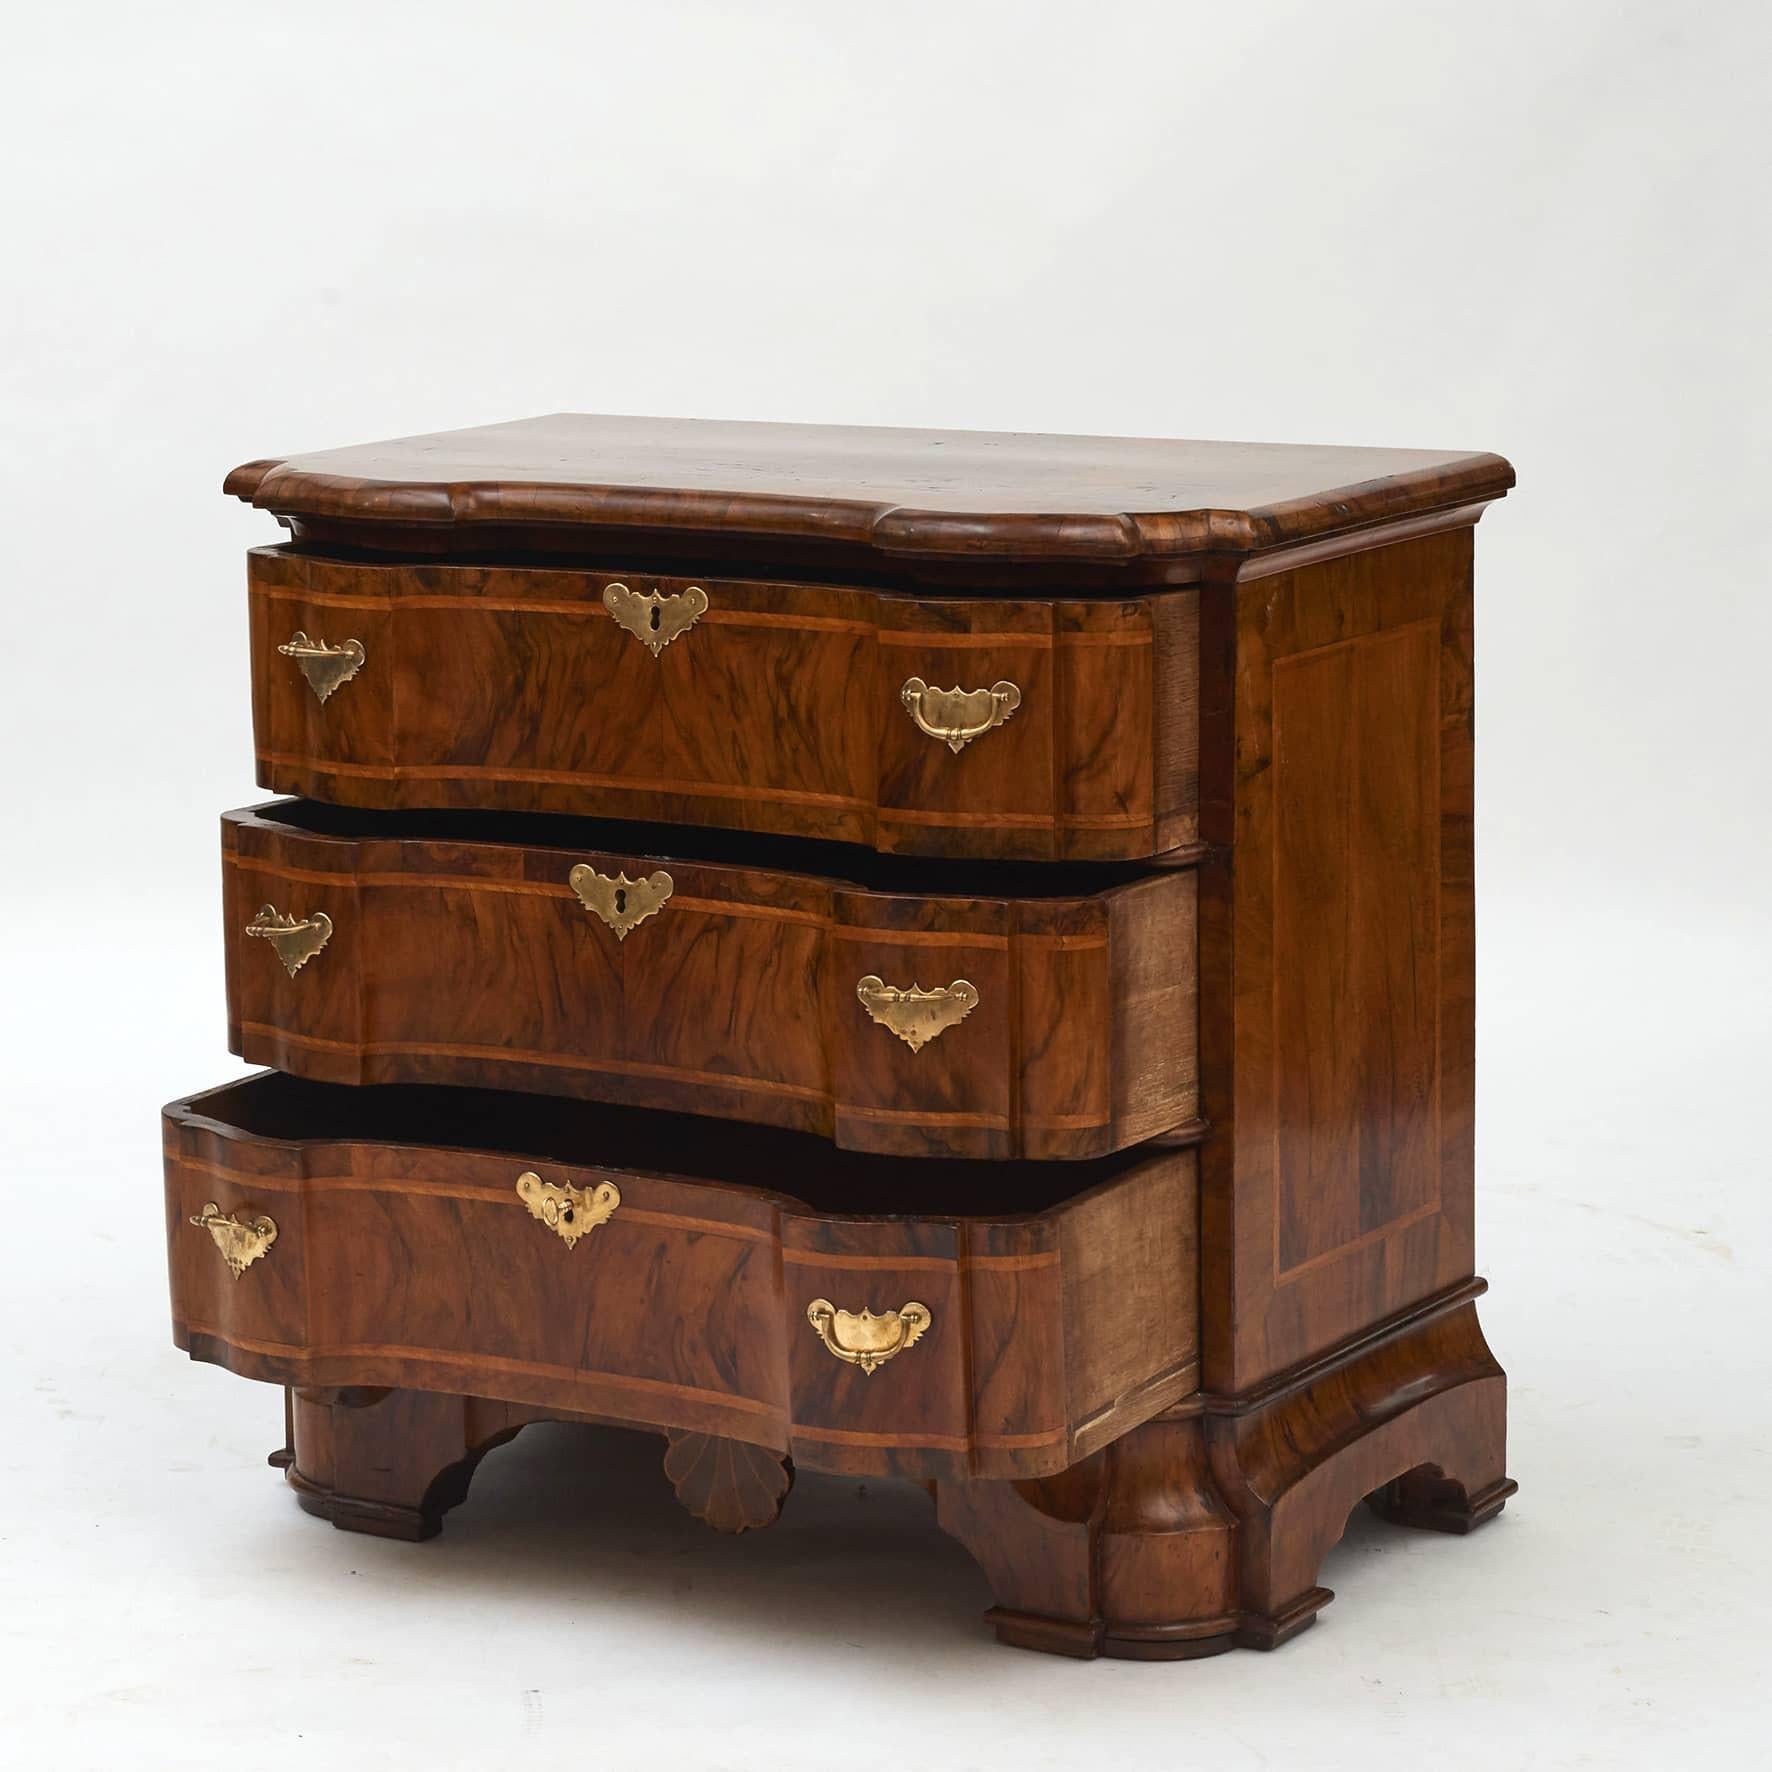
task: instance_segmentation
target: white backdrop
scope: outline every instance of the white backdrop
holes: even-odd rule
[[[0,1364],[0,1757],[22,1766],[457,1765],[610,1753],[695,1766],[1059,1765],[1122,1751],[1156,1764],[1621,1763],[1744,1763],[1767,1631],[1767,1338],[1768,780],[1768,93],[1772,16],[1762,4],[670,4],[236,4],[38,6],[8,14],[0,129],[0,456],[6,608]],[[1070,1667],[988,1646],[980,1578],[905,1494],[806,1480],[773,1533],[725,1545],[675,1515],[644,1450],[584,1477],[564,1429],[495,1457],[439,1544],[414,1550],[346,1538],[300,1516],[259,1462],[280,1427],[274,1394],[183,1362],[167,1344],[154,1109],[239,1069],[223,1052],[215,814],[252,798],[241,550],[278,532],[217,489],[238,460],[559,409],[1498,449],[1521,483],[1478,529],[1481,1250],[1490,1338],[1513,1374],[1516,1505],[1468,1544],[1355,1528],[1325,1575],[1343,1599],[1284,1653],[1175,1668]]]

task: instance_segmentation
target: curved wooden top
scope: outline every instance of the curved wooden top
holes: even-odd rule
[[[889,559],[940,557],[1117,563],[1201,554],[1243,554],[1499,497],[1514,483],[1513,469],[1498,455],[1432,451],[558,415],[243,464],[226,478],[224,491],[285,518],[403,526],[590,526],[615,530],[728,534],[855,547]]]

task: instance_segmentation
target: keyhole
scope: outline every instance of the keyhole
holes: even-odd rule
[[[655,605],[650,609],[649,623],[651,630],[657,632],[660,626],[660,609]]]
[[[627,907],[627,894],[625,888],[618,888],[615,894],[615,908],[619,914],[625,914]]]

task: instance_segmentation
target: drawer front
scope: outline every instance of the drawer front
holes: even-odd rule
[[[249,555],[255,734],[261,784],[346,805],[540,811],[809,835],[907,853],[1002,858],[1139,859],[1197,840],[1197,593],[1182,590],[1127,600],[916,599],[859,589],[567,570],[349,564],[268,548]]]
[[[1096,1156],[1175,1128],[1195,1118],[1195,879],[1188,870],[1161,873],[1080,898],[977,899],[870,892],[810,874],[498,841],[343,838],[285,822],[325,810],[275,805],[224,817],[224,900],[231,1045],[246,1058],[325,1082],[466,1084],[531,1090],[771,1124],[821,1134],[845,1148],[908,1155],[1069,1158]]]
[[[1086,1191],[1027,1217],[841,1217],[765,1188],[638,1170],[631,1162],[567,1164],[522,1154],[524,1098],[503,1096],[481,1121],[487,1150],[410,1143],[427,1110],[423,1091],[387,1090],[332,1109],[345,1091],[274,1076],[249,1079],[165,1110],[167,1224],[175,1341],[194,1356],[270,1382],[317,1387],[388,1385],[495,1397],[544,1408],[765,1444],[811,1467],[865,1474],[1016,1477],[1053,1473],[1191,1391],[1197,1375],[1195,1153],[1180,1148],[1130,1159]],[[545,1219],[546,1191],[580,1190],[571,1241]],[[668,1122],[625,1137],[670,1164],[677,1151]],[[618,1115],[581,1112],[587,1151]],[[383,1115],[387,1098],[418,1098]]]

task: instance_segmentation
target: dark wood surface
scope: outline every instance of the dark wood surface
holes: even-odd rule
[[[1455,452],[558,415],[247,463],[228,476],[224,490],[286,518],[348,521],[371,547],[376,526],[512,529],[525,526],[582,526],[604,532],[699,533],[845,544],[894,561],[926,556],[1120,563],[1250,552],[1504,494],[1514,477],[1499,456]]]
[[[701,586],[709,609],[655,657],[603,605],[612,571],[346,562],[263,548],[249,555],[254,726],[260,785],[350,805],[546,811],[801,834],[932,856],[1130,860],[1192,843],[1197,837],[1197,597],[1189,591],[1109,602],[1068,599],[911,598],[850,587],[628,574],[631,589],[670,596]],[[920,730],[899,696],[908,680],[975,691],[1011,681],[1022,697],[1012,717],[955,752]],[[298,632],[335,646],[354,639],[365,649],[362,668],[321,703],[281,646]]]
[[[1195,1152],[1155,1148],[1101,1165],[919,1164],[830,1155],[810,1139],[691,1120],[459,1090],[341,1089],[270,1074],[168,1106],[164,1119],[167,1224],[175,1341],[195,1357],[296,1389],[402,1388],[494,1398],[508,1404],[740,1440],[812,1467],[860,1475],[1025,1477],[1059,1471],[1196,1387]],[[927,1308],[923,1335],[870,1373],[829,1353],[806,1316],[819,1298],[849,1312]],[[571,1247],[531,1213],[514,1185],[526,1170],[553,1184],[617,1183],[620,1205]],[[276,1241],[236,1278],[196,1217],[212,1203],[223,1213],[274,1221]],[[415,1508],[436,1467],[406,1481]]]
[[[1213,847],[1201,871],[1201,1108],[1215,1130],[1202,1159],[1207,1384],[1230,1395],[1473,1273],[1474,995],[1471,529],[1459,526],[1404,543],[1237,580],[1202,592],[1205,653],[1215,666],[1203,699],[1203,827]]]
[[[1483,1340],[1467,1285],[1240,1400],[1205,1395],[1171,1409],[1054,1479],[1023,1483],[944,1481],[937,1486],[939,1518],[984,1567],[998,1604],[988,1616],[1005,1643],[1079,1656],[1188,1660],[1237,1646],[1272,1649],[1308,1626],[1333,1595],[1317,1582],[1317,1571],[1363,1496],[1399,1523],[1464,1534],[1495,1516],[1516,1487],[1505,1475],[1505,1377]]]
[[[1453,1289],[1234,1400],[1203,1393],[1179,1402],[1052,1475],[1018,1480],[942,1477],[930,1483],[940,1524],[971,1552],[987,1576],[996,1602],[987,1617],[1004,1643],[1083,1657],[1194,1659],[1238,1646],[1271,1650],[1309,1626],[1333,1596],[1317,1574],[1363,1496],[1380,1516],[1402,1525],[1464,1535],[1498,1515],[1516,1487],[1505,1473],[1505,1378],[1485,1343],[1472,1303],[1477,1282]],[[277,1455],[304,1506],[347,1529],[391,1537],[426,1538],[438,1529],[443,1512],[461,1501],[478,1458],[532,1418],[604,1419],[482,1397],[361,1387],[291,1392],[288,1449]],[[664,1472],[690,1511],[722,1531],[750,1530],[773,1521],[791,1483],[791,1465],[757,1443],[672,1430]]]
[[[224,915],[231,1048],[247,1058],[315,1079],[348,1083],[443,1082],[529,1089],[768,1123],[821,1133],[846,1148],[914,1155],[1086,1158],[1171,1130],[1195,1118],[1194,873],[1180,869],[1083,890],[1091,870],[1025,871],[1001,879],[1025,897],[940,891],[941,870],[919,866],[927,892],[882,891],[784,868],[709,863],[670,851],[602,848],[603,827],[549,820],[550,842],[513,841],[499,818],[408,818],[398,827],[301,803],[275,803],[223,817]],[[868,1015],[856,989],[870,975],[898,987],[972,985],[979,1001],[967,1017],[915,1051]],[[620,938],[580,902],[568,880],[578,864],[638,881],[663,868],[675,888],[662,909]],[[265,904],[301,919],[322,912],[332,923],[328,944],[291,977],[269,942],[246,931]],[[723,846],[765,860],[755,843]]]
[[[464,1501],[480,1458],[544,1413],[499,1399],[373,1387],[286,1391],[287,1444],[270,1461],[282,1468],[302,1507],[344,1530],[406,1541],[421,1541],[437,1535],[445,1512]]]
[[[246,466],[227,485],[284,520],[296,545],[251,556],[252,677],[261,780],[314,798],[224,821],[230,1019],[236,1049],[290,1071],[167,1110],[167,1194],[176,1337],[193,1355],[290,1388],[289,1476],[304,1504],[347,1528],[410,1537],[433,1532],[487,1447],[541,1416],[645,1426],[667,1434],[666,1476],[693,1513],[729,1531],[767,1524],[802,1465],[923,1480],[991,1580],[1003,1640],[1070,1653],[1173,1658],[1286,1641],[1326,1603],[1317,1568],[1362,1496],[1390,1520],[1467,1532],[1505,1502],[1505,1379],[1475,1321],[1472,525],[1513,476],[1495,456],[560,418]],[[924,986],[970,980],[979,1006],[917,1053],[870,1020],[854,996],[861,975]],[[1015,714],[956,753],[917,730],[898,694],[910,676],[944,689],[1017,685]],[[932,1326],[871,1374],[833,1355],[805,1314],[817,1298],[844,1312],[924,1306]],[[573,1250],[528,1212],[513,1183],[525,1166],[551,1181],[618,1182],[621,1206]],[[672,873],[672,899],[619,943],[567,883],[581,861],[610,874]],[[645,594],[704,591],[707,610],[656,656],[602,607],[614,577]],[[243,926],[262,904],[333,919],[328,944],[293,976]],[[236,1279],[193,1214],[275,1215],[279,1240]],[[295,634],[362,647],[360,667],[322,703],[282,646]]]

